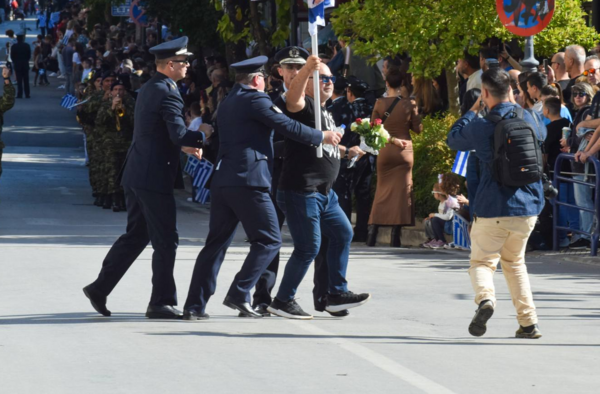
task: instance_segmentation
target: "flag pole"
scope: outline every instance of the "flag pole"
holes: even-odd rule
[[[319,71],[315,70],[313,76],[314,98],[315,129],[321,130],[321,116],[320,93],[320,84]],[[318,57],[318,27],[315,26],[315,33],[311,35],[312,54]],[[323,158],[323,153],[322,142],[317,148],[316,152],[317,158]]]

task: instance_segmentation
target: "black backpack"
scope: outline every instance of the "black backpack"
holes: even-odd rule
[[[485,118],[496,124],[494,134],[494,157],[492,167],[493,176],[496,181],[503,186],[514,187],[519,187],[540,181],[543,174],[543,163],[541,146],[533,126],[524,120],[524,109],[516,107],[503,117],[496,114],[488,114]]]

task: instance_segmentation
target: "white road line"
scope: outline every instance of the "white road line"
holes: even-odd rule
[[[375,366],[397,377],[427,394],[457,394],[441,385],[403,366],[383,355],[371,350],[364,346],[346,339],[338,337],[334,334],[307,322],[302,322],[290,321],[294,324],[315,335],[323,336],[329,341],[339,346],[345,350],[369,362]]]

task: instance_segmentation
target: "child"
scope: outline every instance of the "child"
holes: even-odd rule
[[[435,199],[439,201],[438,209],[438,213],[432,213],[424,221],[426,233],[430,241],[423,244],[422,247],[436,249],[443,248],[446,243],[445,239],[444,228],[447,222],[451,221],[454,215],[454,210],[452,206],[457,200],[453,198],[449,199],[447,194],[442,191],[441,183],[434,184],[432,193]]]

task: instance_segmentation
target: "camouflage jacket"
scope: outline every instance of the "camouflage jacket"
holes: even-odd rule
[[[95,122],[98,111],[103,101],[104,91],[93,91],[85,96],[83,100],[89,99],[90,100],[78,107],[78,120],[82,126],[95,126]]]
[[[130,96],[126,96],[123,101],[123,108],[124,112],[122,117],[119,117],[120,130],[117,130],[117,113],[112,108],[112,100],[107,100],[101,102],[95,121],[96,127],[104,138],[121,138],[128,141],[131,141],[133,134],[134,112],[135,104],[134,100]]]
[[[15,102],[15,97],[16,93],[14,85],[12,83],[8,84],[4,84],[4,91],[3,95],[0,99],[0,136],[1,138],[3,123],[4,125],[4,120],[3,115],[14,106]],[[0,149],[3,149],[5,146],[0,137]]]

